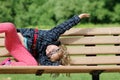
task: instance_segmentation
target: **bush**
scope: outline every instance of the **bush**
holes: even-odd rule
[[[47,26],[47,25],[51,26],[56,25],[66,20],[71,17],[75,14],[86,13],[90,13],[91,15],[91,16],[89,20],[87,19],[82,20],[82,23],[87,23],[85,22],[94,23],[119,23],[120,21],[119,16],[120,18],[120,0],[66,0],[68,1],[60,0],[0,0],[0,6],[1,4],[0,11],[0,22],[5,22],[7,21],[12,22],[18,26],[16,27],[25,27],[30,26],[43,25]]]

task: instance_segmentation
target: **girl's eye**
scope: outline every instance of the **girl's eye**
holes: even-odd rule
[[[57,49],[56,52],[57,52],[61,49]]]
[[[58,52],[60,49],[55,49],[57,50],[53,50],[46,56],[50,57],[54,54]]]

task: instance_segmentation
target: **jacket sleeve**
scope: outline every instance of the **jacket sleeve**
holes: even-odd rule
[[[57,40],[61,34],[62,34],[67,30],[68,30],[79,23],[80,21],[80,17],[79,19],[78,15],[76,15],[66,21],[62,23],[59,25],[58,25],[50,30],[48,32],[48,36],[52,38],[53,40]]]

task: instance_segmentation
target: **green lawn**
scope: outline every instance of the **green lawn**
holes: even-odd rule
[[[92,27],[120,27],[120,24],[93,24],[89,23],[87,24],[79,24],[73,27],[87,28]],[[50,29],[54,27],[56,25],[50,26],[46,26],[42,25],[44,26],[41,25],[39,26],[30,26],[27,28],[36,28],[36,27],[40,29]]]
[[[94,27],[120,27],[120,24],[79,24],[74,27],[88,28],[91,27],[89,28]]]
[[[36,76],[32,74],[27,74],[23,75],[15,74],[13,75],[9,74],[11,75],[7,74],[1,74],[0,76],[0,80],[92,80],[90,75],[86,73],[82,73],[78,74],[71,74],[71,77],[66,77],[65,74],[61,74],[60,76],[55,79],[51,77],[50,76],[49,74],[45,74],[41,76]],[[100,80],[120,80],[120,73],[102,73],[100,76]]]

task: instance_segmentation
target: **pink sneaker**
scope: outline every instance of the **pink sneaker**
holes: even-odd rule
[[[11,60],[12,59],[8,58],[4,60],[0,63],[0,67],[2,65],[10,65],[11,61]]]

